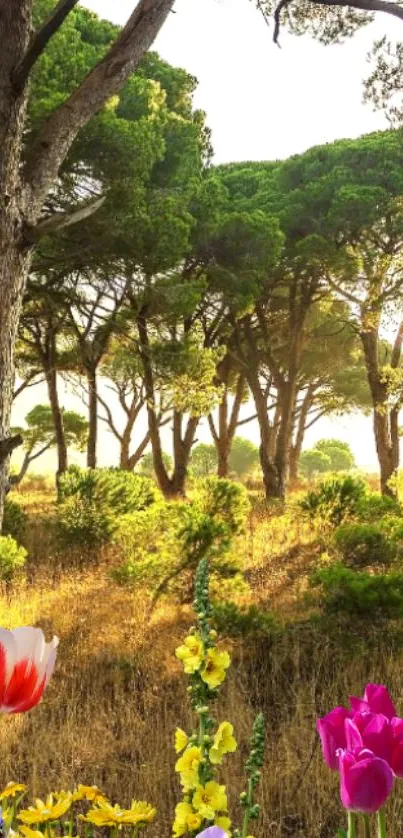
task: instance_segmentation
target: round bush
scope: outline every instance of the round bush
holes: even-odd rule
[[[21,546],[9,535],[4,536],[0,536],[0,580],[3,582],[10,583],[17,571],[23,567],[26,561],[27,551]]]
[[[23,537],[24,536],[27,523],[27,515],[20,505],[16,502],[9,498],[5,498],[2,528],[2,535],[10,535],[19,542]]]
[[[334,542],[343,559],[345,565],[358,568],[380,564],[387,565],[396,557],[396,545],[394,540],[390,538],[380,524],[364,523],[351,523],[340,526],[334,534]]]

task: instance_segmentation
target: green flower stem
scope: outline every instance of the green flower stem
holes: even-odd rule
[[[364,823],[364,838],[370,838],[371,833],[370,828],[370,820],[368,815],[364,815],[363,817]]]
[[[254,788],[253,783],[250,778],[248,781],[247,793],[247,797],[245,803],[245,809],[242,826],[241,838],[247,838],[249,822],[250,818],[250,811],[253,804],[253,794]]]
[[[378,838],[387,838],[386,819],[385,811],[382,809],[378,811]]]
[[[348,827],[347,838],[356,838],[356,816],[354,812],[348,811]]]

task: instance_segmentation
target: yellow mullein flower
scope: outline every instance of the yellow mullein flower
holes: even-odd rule
[[[221,764],[223,756],[228,753],[236,751],[237,743],[233,735],[233,725],[228,722],[222,722],[219,727],[214,737],[213,744],[209,752],[210,761],[214,764]]]
[[[83,800],[87,800],[92,802],[96,802],[107,799],[103,793],[102,793],[96,785],[92,786],[87,786],[79,784],[77,788],[73,791],[72,796],[72,801],[75,802]]]
[[[193,796],[192,802],[195,810],[200,814],[203,819],[214,820],[216,812],[222,811],[227,812],[227,799],[225,786],[221,785],[214,781],[210,781],[204,786],[198,786]]]
[[[155,816],[156,810],[147,803],[142,801],[133,801],[130,809],[122,809],[117,803],[114,806],[105,800],[101,800],[96,808],[91,809],[86,816],[82,816],[82,820],[93,824],[99,827],[112,827],[118,825],[125,825],[136,826],[143,823],[151,823]]]
[[[179,838],[188,831],[194,831],[200,827],[202,823],[202,817],[194,811],[193,807],[188,802],[180,802],[175,809],[175,818],[173,826],[173,834],[174,838]]]
[[[15,797],[19,792],[24,793],[27,789],[26,785],[19,783],[14,782],[10,781],[7,785],[0,793],[0,800],[11,797]]]
[[[27,825],[32,824],[38,824],[60,819],[71,807],[72,799],[71,793],[67,792],[61,792],[57,794],[49,794],[45,802],[39,799],[35,799],[35,806],[31,806],[26,810],[22,810],[18,815],[18,819]]]
[[[227,838],[231,838],[230,828],[231,826],[231,822],[230,818],[225,816],[222,816],[215,819],[214,825],[220,827],[226,834]]]
[[[175,650],[176,657],[183,662],[184,670],[186,674],[192,674],[198,670],[202,665],[204,653],[203,647],[203,643],[199,635],[195,634],[185,638],[184,643]]]
[[[175,765],[175,769],[181,776],[181,781],[184,787],[189,788],[193,788],[199,783],[199,767],[202,760],[202,753],[200,747],[194,746],[187,749],[181,757],[177,761]]]
[[[176,753],[182,752],[186,747],[188,743],[188,737],[186,733],[181,729],[177,728],[175,732],[175,749]]]
[[[205,683],[212,689],[216,689],[224,680],[226,676],[226,670],[230,664],[230,655],[226,652],[221,652],[213,647],[207,652],[205,665],[201,673],[201,676]]]

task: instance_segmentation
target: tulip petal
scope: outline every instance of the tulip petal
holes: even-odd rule
[[[0,706],[1,706],[6,689],[13,670],[14,664],[16,660],[17,651],[16,642],[13,633],[3,628],[0,628]]]

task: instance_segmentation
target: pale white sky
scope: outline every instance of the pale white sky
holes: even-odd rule
[[[387,127],[385,119],[362,102],[362,80],[368,72],[366,57],[373,41],[385,34],[393,37],[399,24],[380,16],[375,23],[341,46],[322,47],[308,37],[298,38],[281,34],[281,50],[272,43],[272,34],[251,0],[175,0],[175,14],[170,15],[153,47],[170,63],[183,67],[198,78],[199,83],[194,102],[207,113],[207,122],[211,129],[216,162],[283,158],[316,145],[344,137],[353,137]],[[307,446],[322,436],[336,436],[351,443],[359,465],[375,468],[376,458],[370,418],[353,416],[320,421],[307,436]],[[133,8],[133,0],[85,0],[84,4],[101,16],[123,24]],[[14,421],[19,424],[26,412],[38,402],[46,402],[46,391],[42,386],[30,390],[16,402]],[[102,429],[99,450],[100,464],[116,464],[115,441]],[[60,383],[65,405],[83,411],[83,407]],[[242,427],[242,434],[258,442],[257,428],[252,424]],[[38,469],[49,469],[54,463],[45,457],[38,461]],[[202,427],[198,438],[210,442],[208,429]]]

